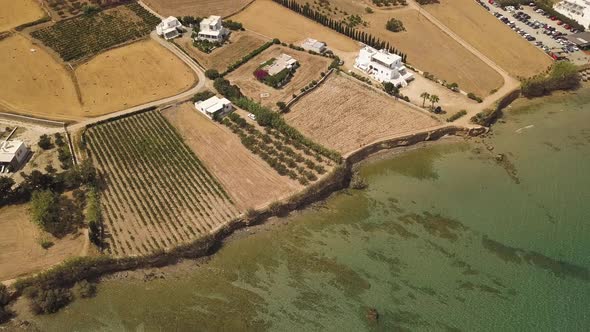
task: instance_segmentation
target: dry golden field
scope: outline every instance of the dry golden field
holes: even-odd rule
[[[303,188],[297,181],[281,176],[259,157],[248,150],[243,146],[238,136],[234,134],[225,126],[210,120],[196,110],[192,104],[187,103],[163,112],[168,121],[179,131],[186,143],[213,174],[222,184],[234,200],[240,211],[261,206],[295,192]]]
[[[303,52],[294,50],[288,47],[280,46],[272,46],[237,69],[225,77],[234,84],[237,84],[245,95],[267,106],[274,107],[278,101],[286,102],[291,99],[293,94],[299,94],[301,89],[314,80],[318,81],[321,77],[320,72],[327,72],[332,59]],[[260,64],[277,57],[283,53],[288,54],[297,60],[300,64],[290,82],[280,89],[276,89],[258,81],[253,74]],[[268,97],[261,97],[261,94],[268,94]]]
[[[359,48],[358,43],[351,39],[302,16],[269,0],[257,0],[242,12],[230,19],[243,23],[245,28],[259,33],[272,38],[279,38],[281,41],[289,43],[298,43],[310,37],[320,40],[325,41],[331,49],[343,52],[357,52]]]
[[[424,8],[459,36],[499,65],[513,76],[530,77],[543,71],[552,64],[551,59],[535,46],[521,37],[498,20],[479,5],[474,0],[442,0],[440,4],[424,6]]]
[[[177,43],[203,66],[208,69],[216,69],[221,72],[225,70],[230,65],[241,59],[245,55],[263,45],[267,40],[255,33],[247,31],[233,31],[230,36],[229,42],[222,47],[215,50],[209,54],[203,52],[193,46],[193,40],[187,36],[177,40]]]
[[[73,235],[69,235],[61,239],[55,239],[49,234],[43,235],[36,225],[32,223],[29,219],[28,205],[12,205],[0,208],[0,280],[8,280],[21,276],[37,272],[57,264],[68,258],[81,255],[84,249],[85,237],[83,234]],[[53,246],[46,250],[40,246],[39,239],[43,236],[50,241],[55,242]]]
[[[39,5],[36,0],[0,0],[0,32],[8,30],[18,26],[22,24],[34,21],[43,17],[45,13]]]
[[[76,68],[75,72],[81,90],[83,103],[83,115],[89,117],[96,116],[123,109],[177,94],[190,88],[197,80],[193,72],[179,59],[173,54],[152,40],[144,40],[127,46],[114,49],[101,54]]]
[[[193,16],[201,16],[218,15],[224,17],[235,13],[252,1],[253,0],[143,0],[147,5],[158,13],[163,16],[184,16],[188,15]]]
[[[395,100],[343,74],[334,74],[325,81],[320,87],[304,97],[292,106],[290,112],[285,116],[288,123],[301,131],[304,135],[329,148],[336,150],[344,155],[374,141],[388,137],[406,134],[439,125],[438,121],[425,114]]]
[[[64,66],[56,60],[40,46],[34,45],[31,41],[20,35],[15,35],[0,41],[0,76],[2,80],[2,89],[0,89],[0,109],[7,111],[57,119],[70,118],[78,119],[82,116],[75,86],[70,75]]]

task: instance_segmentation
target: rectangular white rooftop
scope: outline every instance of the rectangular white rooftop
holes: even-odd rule
[[[18,150],[24,143],[21,141],[2,141],[4,142],[0,142],[0,162],[11,162],[15,156],[15,155]]]
[[[373,59],[378,61],[388,66],[392,65],[397,61],[401,59],[402,58],[397,55],[383,52],[377,52],[373,55]]]

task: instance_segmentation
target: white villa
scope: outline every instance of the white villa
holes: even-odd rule
[[[289,55],[283,53],[275,59],[273,63],[263,68],[269,75],[273,76],[286,69],[292,70],[298,66],[298,61]]]
[[[167,40],[169,40],[180,36],[180,31],[182,31],[183,27],[179,20],[176,18],[171,16],[161,21],[162,22],[156,27],[156,31],[159,36],[161,36]]]
[[[212,119],[217,119],[229,113],[233,110],[233,106],[229,100],[225,98],[221,98],[214,96],[206,100],[195,103],[195,108],[207,116]]]
[[[404,87],[408,85],[408,82],[414,79],[414,75],[407,70],[400,56],[391,53],[384,49],[382,50],[377,50],[368,46],[361,49],[358,56],[355,61],[355,68],[364,71],[380,82],[390,82],[399,87]]]
[[[590,28],[590,0],[565,0],[559,2],[555,4],[553,8],[558,12],[578,22],[578,23],[586,28]]]
[[[321,42],[315,39],[309,38],[308,37],[301,45],[302,48],[307,51],[312,51],[318,53],[323,53],[327,50],[325,42]]]
[[[29,149],[24,142],[20,141],[4,141],[0,143],[0,174],[9,172],[10,171],[16,171],[20,167],[27,157],[29,153]]]
[[[222,26],[222,20],[220,16],[210,16],[207,18],[202,20],[200,24],[200,30],[197,37],[198,40],[207,40],[211,42],[220,42],[224,40],[227,36],[230,31]]]

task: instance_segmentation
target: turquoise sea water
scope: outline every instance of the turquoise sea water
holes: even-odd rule
[[[460,330],[470,331],[588,331],[590,325],[590,91],[584,90],[572,95],[546,98],[525,106],[514,105],[484,145],[478,142],[443,143],[406,153],[392,159],[365,164],[360,171],[370,185],[366,191],[347,191],[336,194],[321,204],[281,220],[280,224],[231,241],[204,266],[153,281],[114,280],[101,283],[96,298],[77,301],[58,314],[36,318],[35,322],[42,330],[57,331],[171,331],[221,330],[326,331]],[[376,323],[367,319],[367,308],[377,308],[379,319]],[[500,153],[506,156],[501,163],[494,157]]]

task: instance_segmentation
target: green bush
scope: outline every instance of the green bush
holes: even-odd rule
[[[403,25],[403,22],[397,19],[393,18],[392,18],[388,20],[386,24],[386,29],[393,32],[398,32],[405,31],[405,29]]]
[[[467,97],[478,102],[478,103],[482,103],[483,102],[482,98],[479,97],[473,93],[469,92],[471,93],[468,93]]]
[[[220,75],[218,71],[214,69],[207,69],[209,70],[205,71],[205,76],[210,79],[213,80],[214,80],[221,76]]]
[[[51,139],[48,135],[44,134],[42,135],[41,135],[38,142],[38,146],[42,149],[44,150],[48,150],[52,148],[53,146]]]
[[[466,110],[462,110],[458,112],[449,117],[446,121],[448,122],[452,122],[468,114]]]
[[[86,280],[83,280],[78,282],[74,285],[73,290],[74,294],[79,298],[90,298],[95,296],[96,295],[96,291],[97,289],[95,284],[91,283]]]
[[[244,30],[243,27],[242,23],[236,22],[231,20],[227,20],[223,22],[223,26],[233,31],[242,30]]]
[[[72,295],[69,289],[58,288],[56,289],[50,289],[46,290],[42,289],[34,291],[28,293],[30,300],[30,307],[31,311],[35,314],[48,314],[57,312],[60,309],[64,307],[72,301]]]
[[[216,95],[212,92],[208,90],[205,91],[201,92],[200,92],[194,95],[192,99],[191,99],[193,103],[206,100]]]
[[[577,88],[580,84],[580,76],[576,66],[569,62],[556,62],[547,75],[539,75],[526,80],[522,84],[522,94],[527,97],[537,97],[545,95],[557,90],[568,90]]]

